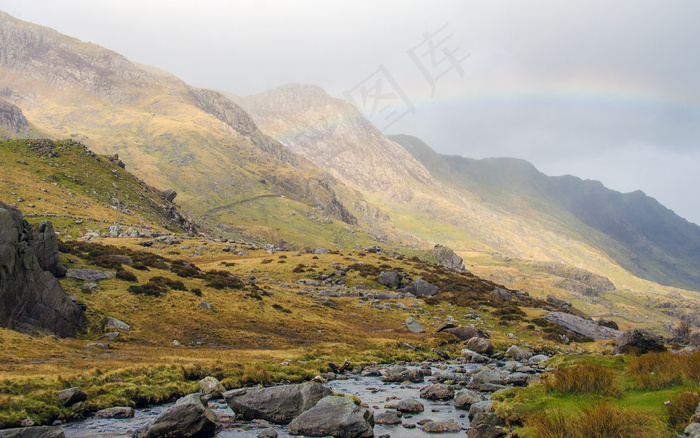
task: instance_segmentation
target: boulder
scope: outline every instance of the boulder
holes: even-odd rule
[[[489,355],[493,353],[494,348],[491,342],[485,338],[479,337],[473,337],[468,340],[466,346],[468,349],[480,354]]]
[[[61,390],[56,393],[59,399],[64,406],[70,406],[76,403],[84,401],[87,399],[87,394],[78,387],[75,387],[67,389]]]
[[[506,437],[507,435],[506,431],[502,428],[497,426],[493,426],[485,423],[475,425],[471,425],[467,431],[468,438],[497,438]]]
[[[565,310],[567,310],[571,309],[572,305],[573,304],[569,301],[557,298],[552,295],[547,295],[546,300],[548,302],[553,305],[561,308]]]
[[[445,268],[455,270],[461,272],[465,272],[465,267],[462,258],[456,255],[453,250],[447,247],[437,244],[430,252],[436,256],[438,265],[445,267]]]
[[[413,290],[413,295],[418,296],[426,296],[430,297],[438,294],[439,290],[438,286],[432,284],[420,278],[416,278],[412,284]]]
[[[130,326],[126,323],[116,318],[111,317],[107,317],[107,322],[106,327],[108,328],[112,328],[116,329],[121,332],[129,332],[130,330]]]
[[[204,437],[213,436],[220,424],[215,414],[206,406],[202,402],[199,393],[194,393],[181,398],[171,407],[159,415],[148,425],[138,433],[138,438],[181,437]]]
[[[105,271],[95,270],[84,268],[79,268],[77,269],[68,269],[66,273],[66,277],[75,280],[89,282],[97,282],[109,279],[115,276],[115,271]]]
[[[505,357],[510,358],[517,361],[522,362],[528,361],[533,355],[533,353],[523,348],[516,345],[512,345],[505,353]]]
[[[97,418],[113,418],[117,419],[132,418],[134,417],[134,409],[130,407],[113,407],[98,411],[93,415]]]
[[[424,432],[431,433],[451,433],[460,432],[462,428],[454,419],[443,421],[429,421],[424,424],[421,428]]]
[[[511,293],[505,289],[501,288],[497,288],[490,292],[489,296],[498,301],[510,301],[513,297]]]
[[[56,277],[64,275],[66,269],[58,263],[58,248],[55,233],[50,223],[44,222],[37,227],[31,226],[25,222],[19,210],[0,202],[0,327],[30,331],[40,327],[63,337],[74,337],[84,327],[84,315],[81,307],[69,299]]]
[[[384,382],[399,382],[397,383],[408,381],[414,383],[419,383],[424,381],[424,372],[420,369],[408,369],[404,367],[400,366],[393,366],[388,369],[385,374],[381,379]]]
[[[478,414],[484,415],[490,413],[493,404],[493,400],[486,400],[472,404],[469,410],[469,417],[474,418]]]
[[[613,354],[644,354],[650,352],[663,352],[667,350],[662,337],[653,333],[647,329],[633,329],[625,332],[618,338],[617,343],[613,350]]]
[[[313,250],[313,254],[319,254],[317,255],[327,254],[331,252],[331,251],[325,248],[319,247]]]
[[[402,423],[402,419],[396,411],[386,411],[374,417],[375,424],[381,424],[394,425]]]
[[[618,325],[615,321],[603,319],[598,319],[596,322],[598,325],[609,328],[615,330],[619,330],[619,326]]]
[[[474,337],[478,337],[485,338],[484,333],[480,330],[476,328],[472,327],[458,327],[456,328],[452,328],[444,330],[444,332],[450,333],[458,337],[462,341],[467,341]]]
[[[162,194],[162,198],[167,201],[169,202],[173,202],[177,195],[176,191],[170,188],[167,188]]]
[[[226,390],[220,382],[215,378],[211,376],[208,376],[203,379],[199,381],[200,392],[204,395],[210,395],[214,398],[221,398],[223,394]]]
[[[382,271],[378,279],[378,282],[390,288],[394,288],[395,289],[400,287],[402,278],[397,272],[393,271]]]
[[[342,438],[368,438],[373,437],[374,417],[372,411],[366,408],[356,405],[352,399],[339,396],[327,396],[318,402],[315,406],[301,414],[289,424],[290,434],[314,437],[332,436]]]
[[[622,332],[603,325],[598,324],[591,320],[567,313],[559,312],[551,312],[544,315],[544,319],[557,323],[561,327],[568,332],[578,336],[589,337],[595,339],[604,339],[619,338]]]
[[[412,399],[403,399],[396,403],[396,409],[400,412],[413,413],[424,412],[424,406],[419,400],[411,398]]]
[[[458,326],[450,322],[448,322],[441,324],[436,330],[436,332],[441,332],[451,328],[454,328],[458,327]]]
[[[410,316],[406,318],[406,327],[410,332],[415,333],[424,333],[425,331],[417,320]]]
[[[469,410],[473,404],[481,402],[485,400],[484,396],[477,392],[469,390],[464,390],[456,394],[454,401],[454,405],[456,409]]]
[[[466,362],[471,363],[486,363],[490,361],[489,358],[474,351],[467,349],[462,349],[461,356]]]
[[[109,257],[115,260],[121,264],[124,265],[129,265],[129,266],[133,264],[133,259],[129,256],[125,255],[113,254],[109,256]]]
[[[208,311],[212,311],[213,309],[213,308],[206,300],[202,300],[199,304],[199,306],[203,309]]]
[[[0,438],[64,438],[65,436],[63,431],[60,427],[46,426],[37,426],[35,427],[25,427],[0,430]]]
[[[262,419],[278,424],[286,424],[303,412],[316,405],[319,400],[332,394],[331,390],[316,382],[307,382],[299,384],[275,386],[266,388],[246,388],[225,392],[223,395],[228,405],[237,415],[241,415],[245,420]]]
[[[454,389],[451,388],[450,385],[440,384],[435,384],[424,387],[420,392],[420,397],[429,400],[449,400],[454,398]]]

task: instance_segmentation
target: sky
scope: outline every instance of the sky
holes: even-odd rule
[[[168,0],[0,0],[0,9],[23,20],[51,27],[65,34],[106,47],[134,60],[169,71],[192,85],[249,96],[288,83],[316,84],[333,96],[351,101],[361,112],[387,134],[415,134],[438,152],[474,158],[511,157],[526,159],[547,175],[570,175],[601,181],[609,188],[623,192],[641,190],[691,222],[700,223],[700,2],[689,0],[574,0],[350,1],[274,0],[242,1],[206,0],[190,1]]]

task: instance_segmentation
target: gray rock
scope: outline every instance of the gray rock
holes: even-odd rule
[[[210,395],[214,398],[221,398],[223,394],[226,390],[220,382],[216,378],[211,376],[208,376],[203,379],[199,381],[200,392],[205,395]]]
[[[551,312],[543,316],[546,319],[556,323],[565,330],[578,336],[583,336],[595,339],[604,339],[619,338],[622,334],[622,332],[597,324],[590,320],[585,319],[575,315],[561,312]]]
[[[56,393],[59,399],[64,406],[70,406],[76,403],[84,401],[87,399],[87,394],[78,387],[75,387],[67,389],[61,390]]]
[[[420,278],[416,278],[413,283],[413,295],[420,296],[426,296],[430,297],[435,295],[439,293],[439,288],[436,286]]]
[[[402,420],[396,411],[386,411],[374,417],[375,424],[383,424],[392,425],[401,424]]]
[[[107,317],[107,322],[106,327],[109,328],[113,328],[118,330],[121,332],[129,332],[130,328],[130,326],[126,323],[118,319],[111,317]]]
[[[199,393],[194,393],[181,398],[171,407],[159,415],[155,420],[138,433],[138,438],[194,437],[203,437],[214,436],[214,433],[220,424],[215,414],[206,406],[202,402]]]
[[[696,438],[700,437],[700,423],[690,423],[684,430],[684,435],[690,438]]]
[[[263,430],[258,433],[257,438],[276,438],[278,437],[278,433],[275,429],[269,428]]]
[[[167,188],[162,194],[163,199],[169,201],[169,202],[173,202],[177,195],[176,191],[170,188]]]
[[[469,410],[469,417],[474,418],[478,414],[487,414],[491,412],[493,401],[491,400],[486,400],[472,404]]]
[[[83,292],[88,293],[93,293],[95,292],[99,289],[99,285],[96,283],[87,282],[83,284],[82,288]]]
[[[518,386],[527,386],[529,379],[530,375],[525,373],[517,372],[509,375],[504,379],[505,383],[509,385]]]
[[[467,341],[473,337],[477,337],[486,338],[482,331],[476,328],[472,327],[458,327],[456,328],[452,328],[444,330],[445,332],[450,333],[458,337],[462,341]]]
[[[504,378],[504,374],[500,371],[494,370],[480,365],[478,373],[474,374],[472,380],[473,382],[495,384],[499,385],[503,384]]]
[[[461,353],[461,357],[466,361],[470,363],[486,363],[490,361],[489,358],[474,351],[467,349],[462,349]]]
[[[199,306],[203,309],[208,311],[212,311],[213,309],[213,308],[207,301],[203,300],[199,303]]]
[[[56,277],[65,275],[65,268],[58,263],[58,248],[55,232],[50,223],[44,222],[38,226],[31,226],[25,223],[19,210],[0,202],[0,274],[0,327],[30,331],[36,328],[44,328],[62,337],[74,337],[84,327],[84,316],[82,308],[68,298]]]
[[[524,362],[530,359],[533,355],[533,353],[523,348],[516,345],[513,345],[506,351],[505,356],[512,359],[520,362]]]
[[[563,309],[568,310],[572,307],[572,303],[569,301],[557,298],[552,295],[547,295],[546,300],[548,302],[554,305]]]
[[[502,288],[496,288],[488,295],[491,297],[497,300],[498,301],[510,301],[512,298],[512,294],[508,291]]]
[[[368,438],[373,437],[374,417],[371,410],[356,405],[352,399],[338,396],[327,396],[320,401],[312,408],[303,413],[293,420],[289,425],[290,432],[294,435],[301,435],[318,437],[329,436],[344,438]]]
[[[94,342],[92,343],[87,343],[86,346],[91,347],[99,348],[102,349],[106,349],[106,350],[110,349],[110,348],[109,344],[103,343],[98,343]]]
[[[462,258],[456,255],[453,250],[447,247],[437,244],[430,252],[435,255],[437,259],[437,263],[441,266],[461,272],[465,272],[465,267]]]
[[[108,237],[113,238],[118,238],[121,232],[121,227],[117,225],[113,225],[109,227],[108,233]]]
[[[480,337],[473,337],[468,340],[466,346],[469,349],[477,353],[482,354],[488,355],[492,353],[494,348],[491,342],[487,339]]]
[[[319,255],[323,254],[327,254],[331,252],[331,251],[325,248],[319,247],[313,250],[313,254],[317,254]]]
[[[314,406],[322,398],[332,394],[329,389],[316,382],[307,382],[302,384],[276,386],[265,388],[246,388],[242,390],[228,391],[223,394],[226,402],[233,411],[247,420],[262,419],[278,424],[287,424],[298,415]]]
[[[136,228],[130,227],[125,232],[121,233],[118,237],[123,238],[136,238],[140,237],[140,233]]]
[[[417,320],[410,316],[408,316],[406,320],[406,327],[410,332],[415,333],[424,333],[425,331]]]
[[[68,269],[66,273],[66,277],[72,279],[81,281],[92,282],[97,282],[109,279],[115,276],[115,271],[102,271],[83,268],[78,269]]]
[[[497,438],[506,437],[507,435],[506,431],[500,427],[484,423],[475,425],[471,425],[467,431],[468,438]]]
[[[393,366],[387,370],[385,375],[381,379],[382,381],[387,382],[403,382],[408,381],[414,383],[419,383],[424,381],[424,374],[422,370],[418,369],[408,369],[404,367],[398,366]]]
[[[667,350],[664,344],[663,338],[647,329],[635,329],[624,332],[617,341],[617,343],[613,350],[613,354],[644,354],[650,352],[662,352]]]
[[[458,326],[450,322],[448,322],[441,324],[436,330],[436,332],[440,332],[453,328],[457,328]]]
[[[454,390],[449,385],[441,384],[434,384],[424,387],[420,392],[420,397],[429,400],[449,400],[454,398]]]
[[[0,438],[64,438],[65,436],[63,431],[60,427],[46,426],[37,426],[35,427],[25,427],[0,430]]]
[[[443,421],[430,421],[424,424],[421,428],[424,432],[431,433],[449,433],[460,432],[463,428],[453,419]]]
[[[402,278],[397,272],[393,271],[382,271],[378,279],[378,282],[388,287],[396,289],[400,287]]]
[[[528,360],[528,363],[535,365],[541,364],[549,359],[549,357],[545,355],[540,354],[532,357]]]
[[[463,390],[456,394],[454,401],[455,408],[465,410],[469,410],[473,404],[481,402],[485,400],[484,396],[477,392],[469,390]]]
[[[132,418],[134,417],[134,409],[130,407],[113,407],[98,411],[93,415],[97,418],[113,418],[117,419]]]
[[[396,409],[400,412],[413,413],[424,412],[424,406],[419,400],[411,398],[412,399],[403,399],[396,403]]]

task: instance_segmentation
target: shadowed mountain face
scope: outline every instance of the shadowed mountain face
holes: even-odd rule
[[[409,136],[390,136],[390,139],[402,145],[437,178],[457,185],[480,195],[485,201],[502,206],[515,212],[520,208],[514,200],[527,201],[527,207],[553,215],[559,215],[570,228],[576,228],[578,221],[608,236],[619,245],[619,249],[613,252],[610,246],[597,245],[620,264],[638,276],[658,283],[700,290],[700,227],[683,219],[640,191],[625,194],[605,188],[601,182],[580,179],[572,176],[550,177],[541,173],[531,164],[523,160],[508,158],[492,158],[480,160],[438,154],[419,139]],[[564,212],[571,214],[572,218],[566,219]]]

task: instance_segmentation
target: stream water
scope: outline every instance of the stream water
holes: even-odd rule
[[[365,377],[348,373],[347,379],[330,381],[325,385],[335,392],[357,396],[373,410],[375,417],[388,409],[383,406],[396,399],[415,398],[423,403],[425,410],[412,416],[404,414],[402,424],[394,425],[376,424],[374,428],[375,437],[384,436],[413,438],[435,435],[424,432],[420,428],[419,421],[426,419],[441,421],[453,419],[464,428],[461,432],[438,434],[443,437],[466,436],[466,430],[469,426],[468,412],[454,408],[454,401],[432,401],[419,398],[420,389],[433,383],[428,375],[423,383],[383,383],[379,377]],[[65,424],[62,428],[67,438],[98,437],[108,438],[117,437],[129,437],[173,404],[166,404],[137,410],[133,419],[106,419],[88,418],[82,421]],[[235,437],[254,438],[264,429],[271,428],[275,429],[280,437],[292,437],[285,426],[274,425],[263,421],[235,421],[235,415],[223,400],[210,400],[210,405],[222,422],[222,427],[216,434],[216,438],[231,438]],[[431,371],[436,374],[448,374],[454,372],[458,366],[450,365],[445,369],[438,368],[439,364],[433,364]],[[476,368],[476,365],[460,365],[464,369]]]

